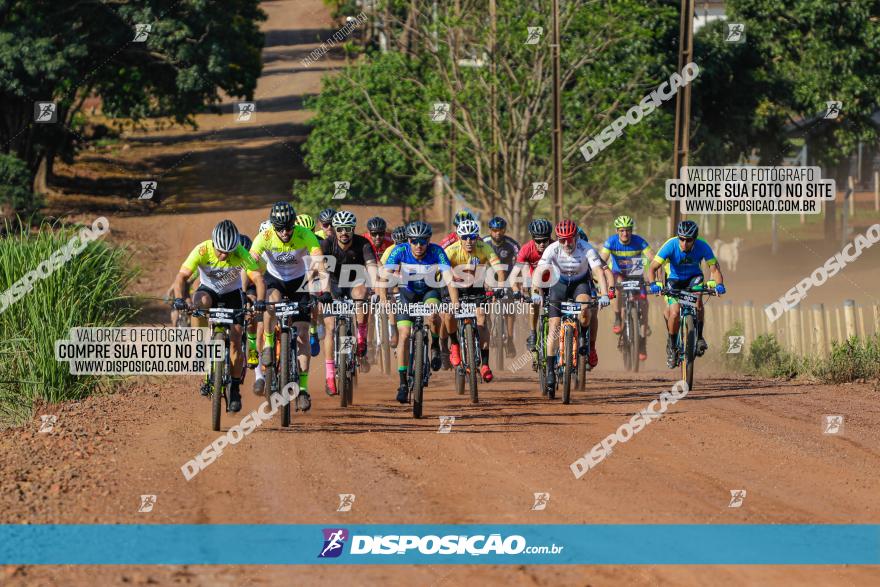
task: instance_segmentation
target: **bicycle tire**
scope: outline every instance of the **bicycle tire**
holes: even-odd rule
[[[290,364],[290,355],[289,351],[290,343],[290,332],[286,330],[282,330],[280,334],[280,349],[278,379],[278,393],[283,396],[283,391],[285,387],[290,381]],[[281,428],[289,427],[290,423],[290,401],[280,406],[279,413],[279,424]],[[292,401],[296,401],[295,394]]]
[[[383,374],[387,375],[391,374],[391,352],[390,343],[389,322],[388,315],[383,312],[378,313],[379,319],[379,329],[381,334],[380,343],[381,343],[380,354]]]
[[[336,360],[336,369],[337,391],[340,398],[340,407],[345,408],[348,404],[348,394],[346,388],[346,381],[349,376],[348,371],[349,369],[350,353],[341,352],[340,349],[344,347],[343,342],[344,338],[348,336],[347,329],[345,326],[340,327],[338,323],[341,319],[337,318],[336,335],[334,342],[334,352]]]
[[[547,333],[548,327],[547,322],[542,315],[540,318],[540,327],[537,334],[536,341],[536,360],[541,390],[542,397],[548,397],[546,368],[547,364],[546,357]]]
[[[567,324],[564,328],[563,361],[563,404],[569,404],[571,392],[571,375],[572,371],[570,363],[572,359],[573,343],[573,328]]]
[[[576,347],[573,351],[573,360],[577,362],[577,389],[581,391],[586,390],[587,367],[587,357],[580,355]],[[586,331],[586,338],[587,348],[589,349],[591,341],[590,340],[590,336],[589,325]]]
[[[496,330],[497,334],[497,349],[495,354],[498,371],[503,371],[505,367],[505,344],[504,337],[506,326],[506,319],[500,312],[495,314],[497,322],[497,326]],[[474,365],[477,362],[472,361]]]
[[[424,361],[426,341],[424,339],[424,328],[419,328],[414,334],[413,342],[412,371],[413,383],[412,387],[413,411],[414,418],[422,418]]]
[[[223,388],[223,384],[225,364],[225,356],[213,362],[212,373],[212,431],[220,431],[222,399],[225,393]],[[225,335],[221,333],[215,333],[212,338],[216,341],[217,340],[223,341],[225,346]]]
[[[639,350],[641,335],[641,328],[639,318],[638,304],[631,304],[629,310],[630,332],[630,342],[629,340],[632,372],[637,373],[639,370]]]
[[[478,375],[476,355],[474,330],[474,324],[468,323],[464,327],[465,345],[465,359],[466,371],[471,402],[475,404],[479,402],[478,395]]]
[[[696,345],[696,329],[694,323],[694,317],[691,315],[687,315],[682,322],[682,327],[684,330],[683,337],[685,349],[682,365],[682,379],[686,381],[689,390],[693,390],[694,368]]]

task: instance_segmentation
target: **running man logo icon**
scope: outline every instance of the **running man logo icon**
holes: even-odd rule
[[[548,182],[532,182],[532,194],[530,198],[531,201],[540,200],[544,199],[548,189]]]
[[[149,34],[151,31],[151,24],[136,24],[135,29],[135,35],[132,42],[145,42],[148,38]]]
[[[528,36],[525,44],[533,45],[538,44],[543,34],[543,27],[527,27],[528,32]]]
[[[728,347],[727,354],[740,354],[744,344],[744,336],[728,336]]]
[[[157,499],[157,495],[140,495],[141,501],[138,511],[142,513],[147,513],[152,511]]]
[[[41,421],[38,433],[49,433],[53,431],[54,425],[57,421],[57,415],[40,415]]]
[[[445,122],[448,118],[450,111],[450,103],[434,103],[433,108],[431,112],[431,120],[434,122]]]
[[[324,536],[323,547],[318,556],[320,558],[334,558],[338,557],[342,554],[345,542],[349,536],[348,530],[343,528],[331,528],[322,530]]]
[[[823,418],[823,434],[839,434],[843,432],[844,416],[840,415],[825,415]]]
[[[242,103],[237,103],[238,115],[237,113],[236,122],[248,122],[255,119],[255,103],[251,102],[244,102]]]
[[[38,123],[55,123],[57,119],[57,105],[53,102],[36,102],[34,109],[34,121]]]
[[[731,498],[728,508],[737,508],[741,507],[746,496],[746,490],[730,490]]]
[[[331,199],[343,199],[345,198],[350,187],[350,182],[346,181],[335,181],[334,184],[334,193]]]
[[[540,492],[541,493],[536,492],[534,495],[534,503],[531,509],[533,511],[538,511],[545,510],[549,501],[550,497],[550,493]]]
[[[152,199],[154,195],[157,188],[157,181],[141,181],[141,191],[140,195],[138,199],[145,200]]]
[[[841,112],[842,102],[838,101],[826,101],[827,108],[826,112],[824,116],[825,119],[836,119]]]
[[[446,434],[450,433],[455,420],[455,416],[439,416],[440,424],[438,429],[438,433],[442,433]]]
[[[336,512],[346,512],[351,511],[355,498],[355,494],[338,494],[340,502]]]
[[[745,25],[740,23],[726,23],[725,26],[726,31],[725,38],[725,42],[736,43],[740,43],[745,41]]]

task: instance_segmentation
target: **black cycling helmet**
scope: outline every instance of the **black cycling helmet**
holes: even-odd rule
[[[240,237],[238,229],[231,220],[223,220],[214,227],[211,239],[215,250],[225,253],[229,253],[235,250],[238,246]]]
[[[406,241],[406,226],[398,226],[391,232],[391,237],[395,244],[400,244]]]
[[[533,220],[529,225],[528,230],[533,238],[550,238],[553,228],[553,227],[549,220],[542,218]]]
[[[279,201],[274,204],[270,213],[269,219],[273,227],[277,230],[286,229],[291,229],[295,225],[296,213],[293,207],[287,201]]]
[[[470,211],[464,210],[459,210],[454,216],[453,221],[453,225],[457,227],[462,220],[475,220],[474,215]]]
[[[432,229],[431,225],[423,221],[418,220],[410,223],[406,228],[406,237],[410,239],[423,238],[430,238],[432,235]]]
[[[323,224],[327,224],[331,223],[333,217],[336,213],[335,209],[331,208],[326,208],[320,212],[318,218],[319,222]]]
[[[488,225],[490,229],[505,229],[507,226],[507,222],[504,218],[499,216],[495,216],[489,220]]]
[[[689,220],[684,220],[678,224],[676,233],[678,237],[688,238],[692,238],[696,239],[698,235],[698,226],[695,221]]]
[[[371,217],[367,222],[367,229],[370,233],[377,232],[385,232],[387,229],[387,223],[383,218],[379,217]]]
[[[252,239],[244,234],[240,234],[239,238],[239,242],[246,250],[250,250],[252,246]]]

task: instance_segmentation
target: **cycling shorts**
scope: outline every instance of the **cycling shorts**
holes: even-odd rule
[[[549,288],[549,317],[554,318],[558,318],[562,316],[560,302],[567,301],[575,301],[577,296],[585,294],[591,297],[595,296],[591,273],[587,273],[586,275],[576,280],[568,281],[561,278],[558,282]]]
[[[687,289],[695,285],[703,282],[704,276],[701,274],[693,276],[688,278],[678,279],[667,278],[666,287],[672,289]],[[674,305],[678,303],[678,299],[668,296],[664,296],[667,303],[667,305]]]
[[[299,291],[304,281],[305,275],[288,281],[281,280],[268,273],[264,273],[267,301],[269,301],[269,297],[271,290],[276,290],[280,292],[282,297],[292,302],[303,303],[309,302],[310,296],[309,291]],[[311,312],[303,309],[293,318],[293,322],[311,322]]]
[[[219,294],[207,286],[201,285],[195,292],[206,292],[211,298],[211,303],[212,307],[222,307],[236,309],[242,309],[244,306],[244,295],[241,289],[224,294]]]
[[[439,289],[429,288],[424,292],[420,294],[404,288],[400,292],[399,304],[405,304],[421,302],[427,304],[439,304],[441,297]],[[398,311],[395,316],[398,326],[408,326],[412,323],[412,319],[406,312]],[[398,309],[403,310],[402,306]]]

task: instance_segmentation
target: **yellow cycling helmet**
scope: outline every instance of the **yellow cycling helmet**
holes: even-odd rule
[[[634,221],[632,217],[626,215],[622,215],[617,217],[614,221],[614,225],[615,229],[626,228],[632,229],[634,226]]]
[[[311,231],[314,231],[315,225],[315,221],[310,215],[306,214],[301,214],[296,217],[295,221],[295,225],[304,227]]]

